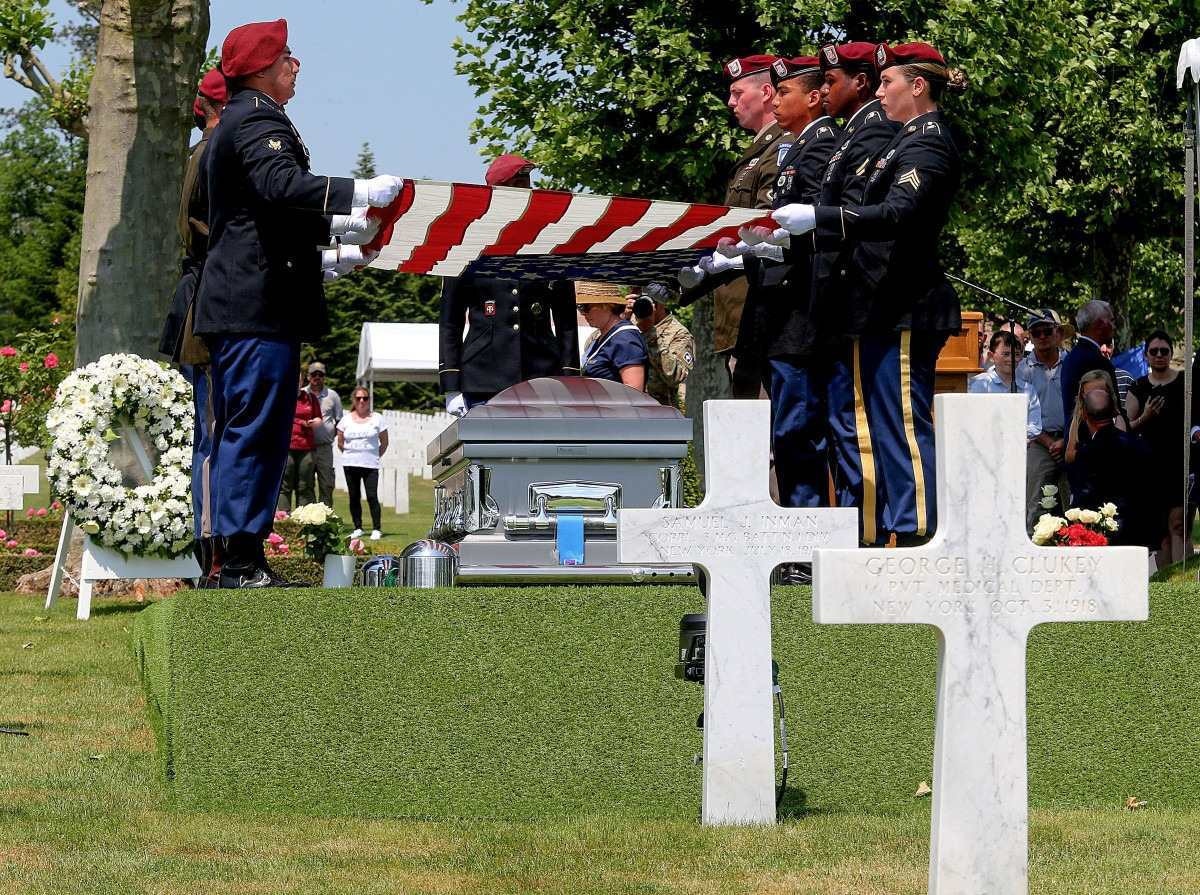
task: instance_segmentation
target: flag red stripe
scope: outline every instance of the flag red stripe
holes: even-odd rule
[[[492,189],[486,186],[463,184],[454,184],[450,202],[445,212],[431,224],[424,243],[415,249],[408,261],[399,268],[406,273],[425,274],[436,264],[444,259],[450,250],[461,243],[468,227],[487,211],[491,201]]]
[[[522,216],[505,227],[494,244],[484,249],[483,255],[513,255],[522,247],[534,241],[544,228],[559,221],[565,213],[572,200],[572,193],[554,191],[534,191],[530,202]]]
[[[755,226],[766,227],[774,230],[779,226],[767,213],[763,216],[741,225],[725,227],[710,234],[693,244],[690,248],[697,249],[708,249],[715,248],[719,240],[727,236],[735,240],[739,239],[738,232],[743,227]]]
[[[623,247],[622,252],[644,252],[657,250],[662,244],[694,227],[708,225],[728,212],[724,207],[707,205],[693,205],[674,223],[651,230],[638,239]]]
[[[650,200],[627,198],[613,198],[608,209],[596,223],[582,228],[566,242],[553,249],[549,254],[582,254],[596,244],[605,240],[620,228],[634,224],[643,216],[651,204]]]
[[[415,185],[412,179],[406,179],[401,192],[393,202],[385,208],[368,208],[368,217],[381,220],[381,225],[375,237],[367,244],[362,247],[364,251],[380,251],[382,247],[388,245],[391,241],[396,223],[410,208],[415,198]]]

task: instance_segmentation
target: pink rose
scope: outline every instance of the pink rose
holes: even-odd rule
[[[51,509],[55,510],[59,510],[62,508],[62,504],[58,500],[54,500],[51,505]]]
[[[26,514],[27,518],[32,518],[35,514],[35,509],[31,507],[26,509]]]
[[[51,369],[56,368],[59,364],[59,359],[55,353],[51,352],[46,355],[44,359],[44,364],[47,369]]]
[[[0,543],[6,540],[8,536],[6,531],[0,528]]]
[[[283,542],[278,548],[279,553],[285,555],[289,554],[290,550],[289,545]]]
[[[18,367],[19,371],[23,373],[28,371],[29,367],[29,363],[24,361],[19,363]]]
[[[273,518],[278,521],[285,520],[289,518],[288,512],[284,510],[277,510]]]
[[[276,532],[271,532],[266,541],[271,545],[276,546],[283,542],[284,539]]]
[[[17,352],[15,348],[10,345],[0,347],[0,357],[9,357],[16,356]]]
[[[359,554],[363,553],[364,549],[362,540],[358,538],[350,540],[349,546],[354,554]]]
[[[43,517],[47,515],[47,511],[46,508],[37,508],[36,512],[36,516]]]
[[[12,403],[10,399],[5,399],[0,405],[0,413],[6,414],[10,412],[12,407]]]
[[[9,539],[5,546],[11,549],[18,547],[18,541],[15,539]]]
[[[42,555],[36,549],[32,548],[26,548],[23,553],[23,556],[28,557],[36,557]]]

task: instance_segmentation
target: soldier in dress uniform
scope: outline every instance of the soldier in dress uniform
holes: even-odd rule
[[[793,238],[780,230],[779,262],[749,254],[745,263],[749,292],[741,323],[736,354],[740,366],[747,361],[764,369],[771,403],[772,447],[780,503],[791,508],[828,505],[824,371],[813,360],[819,341],[810,313],[812,242]],[[773,204],[775,208],[798,202],[815,203],[819,197],[824,170],[842,132],[824,111],[821,96],[823,78],[817,56],[776,59],[771,69],[776,91],[774,106],[777,123],[793,135],[790,149],[781,160]],[[769,231],[757,235],[769,238]]]
[[[288,48],[286,20],[240,26],[229,33],[222,47],[221,68],[231,94],[218,127],[214,130],[205,156],[209,199],[209,247],[196,300],[194,331],[205,338],[211,355],[213,436],[209,462],[212,534],[223,541],[220,587],[264,587],[285,584],[266,565],[261,542],[270,531],[288,451],[301,339],[317,338],[329,330],[322,285],[323,257],[320,249],[338,235],[370,238],[373,227],[366,215],[366,207],[390,205],[404,184],[399,178],[384,176],[366,180],[312,175],[307,150],[283,108],[294,95],[299,63]]]
[[[518,382],[545,376],[578,376],[580,372],[574,287],[567,281],[510,280],[471,275],[444,279],[439,322],[439,379],[448,412],[458,416]],[[519,155],[505,154],[493,161],[484,176],[488,185],[529,188],[533,164]],[[470,325],[464,337],[464,320]]]
[[[827,113],[844,122],[844,136],[830,159],[823,178],[819,204],[833,206],[861,204],[874,161],[887,148],[901,125],[886,116],[875,94],[879,85],[879,74],[875,66],[875,43],[861,41],[839,44],[825,44],[818,53],[824,77],[823,96]],[[830,251],[817,252],[814,258],[814,311],[820,331],[837,337],[824,342],[827,347],[829,436],[830,457],[838,506],[860,506],[863,498],[862,467],[858,442],[851,341],[840,336],[847,331],[845,321],[838,318],[842,308],[838,271],[849,267],[851,243],[845,243]]]
[[[790,147],[792,136],[775,120],[774,107],[775,91],[770,72],[776,56],[757,54],[730,60],[723,69],[730,82],[727,104],[739,125],[756,135],[731,171],[724,202],[729,206],[768,209],[772,207],[780,162]],[[759,398],[763,391],[764,372],[761,365],[737,361],[733,355],[748,287],[746,280],[740,276],[730,282],[721,283],[714,290],[713,351],[724,356],[734,398]]]
[[[811,232],[815,250],[843,252],[847,263],[835,271],[836,299],[846,310],[841,319],[849,348],[851,383],[856,395],[854,441],[861,478],[862,539],[866,544],[884,543],[893,532],[899,545],[919,544],[934,531],[936,520],[932,403],[937,356],[948,335],[960,328],[959,300],[941,270],[937,245],[960,181],[960,156],[937,102],[948,87],[962,88],[961,75],[949,69],[939,51],[924,42],[894,46],[877,45],[874,60],[882,82],[877,92],[885,115],[903,125],[872,165],[861,202],[832,205],[791,204],[771,215],[794,236]]]

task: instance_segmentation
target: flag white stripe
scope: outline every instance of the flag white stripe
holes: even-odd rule
[[[409,209],[397,222],[391,243],[381,253],[379,261],[387,254],[394,267],[409,260],[416,248],[425,243],[431,226],[449,207],[454,192],[450,183],[416,181],[414,185],[415,193],[414,201]]]
[[[434,275],[457,276],[465,266],[476,259],[486,247],[494,243],[502,230],[510,223],[519,219],[525,212],[531,200],[532,194],[531,190],[500,187],[495,187],[493,191],[490,205],[486,213],[468,227],[460,244],[452,248],[444,259],[433,266],[429,272]]]
[[[664,243],[659,247],[658,251],[663,251],[688,248],[695,243],[715,231],[731,226],[740,226],[768,214],[766,209],[757,209],[730,208],[722,217],[709,224],[692,228]]]
[[[555,248],[570,241],[571,237],[582,228],[593,225],[602,218],[610,206],[611,196],[575,195],[560,221],[544,228],[534,241],[529,243],[515,253],[519,255],[538,254],[548,254]]]
[[[651,230],[674,223],[687,212],[690,206],[684,205],[674,202],[653,202],[637,222],[618,229],[608,238],[589,249],[588,253],[601,253],[618,252],[626,245],[644,236]]]

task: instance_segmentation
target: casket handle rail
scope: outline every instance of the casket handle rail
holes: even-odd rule
[[[511,514],[504,517],[505,534],[542,534],[556,531],[559,512],[582,515],[585,534],[605,534],[615,536],[617,529],[617,511],[620,507],[621,485],[617,483],[566,481],[529,483],[529,516]]]

